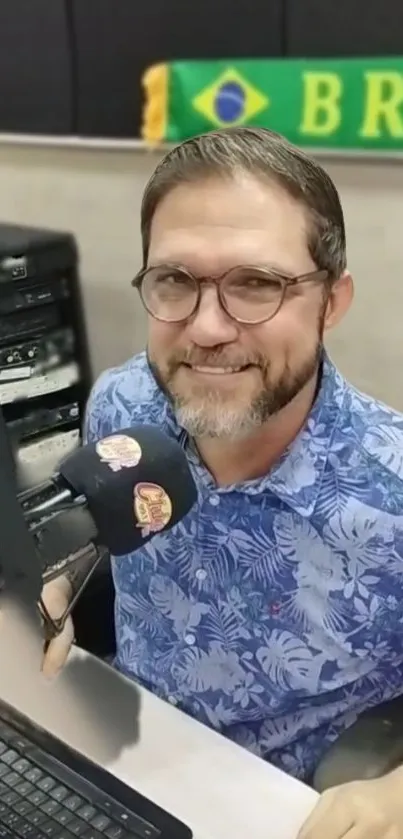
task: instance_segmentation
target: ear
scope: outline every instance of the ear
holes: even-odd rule
[[[341,275],[333,284],[328,298],[325,315],[325,329],[328,330],[333,328],[340,323],[350,308],[354,295],[354,286],[351,274],[346,270]]]

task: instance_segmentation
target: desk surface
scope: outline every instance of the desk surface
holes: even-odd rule
[[[274,836],[278,839],[294,839],[298,830],[316,802],[317,794],[259,759],[121,676],[109,667],[78,650],[73,651],[68,665],[56,680],[47,683],[39,672],[42,644],[27,625],[24,629],[19,621],[12,630],[7,626],[7,643],[0,643],[1,697],[73,747],[105,766],[124,781],[187,823],[193,830],[195,839],[243,839],[249,835],[261,839]]]

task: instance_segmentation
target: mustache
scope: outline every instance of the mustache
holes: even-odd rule
[[[221,367],[237,367],[256,366],[260,368],[266,368],[268,364],[267,360],[262,355],[255,353],[252,355],[231,355],[221,349],[214,351],[203,351],[199,349],[190,349],[184,352],[178,353],[170,358],[169,365],[171,371],[175,371],[183,364],[192,366]]]

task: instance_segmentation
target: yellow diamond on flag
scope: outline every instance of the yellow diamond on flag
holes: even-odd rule
[[[221,75],[217,81],[202,91],[193,99],[192,104],[195,109],[217,127],[223,127],[242,124],[250,120],[270,105],[270,101],[268,97],[244,79],[236,69],[228,69]]]

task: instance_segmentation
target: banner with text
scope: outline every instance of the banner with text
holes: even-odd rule
[[[266,127],[281,133],[297,145],[345,150],[350,149],[389,151],[403,150],[403,58],[348,59],[284,59],[217,61],[182,61],[151,67],[144,75],[145,104],[143,114],[143,138],[151,142],[177,142],[211,129],[245,124]]]

